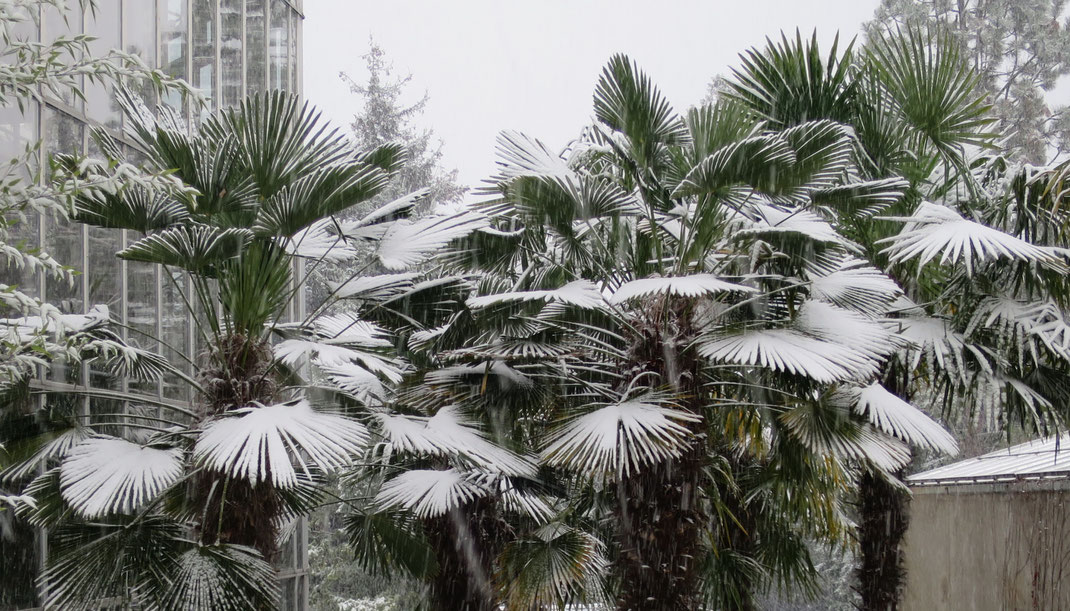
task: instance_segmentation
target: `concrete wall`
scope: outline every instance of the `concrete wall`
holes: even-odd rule
[[[906,584],[903,609],[907,611],[994,611],[1036,609],[1055,610],[1070,609],[1070,480],[1007,484],[981,484],[915,488],[910,511],[910,523],[905,540]]]

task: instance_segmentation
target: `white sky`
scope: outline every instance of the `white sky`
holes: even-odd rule
[[[304,95],[336,124],[347,126],[362,103],[337,76],[343,70],[359,82],[367,78],[363,58],[371,36],[383,48],[397,75],[413,75],[408,97],[414,102],[426,91],[431,98],[417,125],[433,129],[444,144],[444,167],[458,169],[461,183],[472,187],[494,172],[494,138],[502,129],[516,129],[560,149],[590,120],[592,91],[602,67],[612,54],[622,51],[637,61],[680,112],[701,100],[712,77],[738,64],[738,54],[783,30],[793,33],[797,27],[807,36],[816,28],[825,49],[837,31],[846,40],[859,33],[861,24],[872,16],[878,0],[388,0],[382,3],[353,0],[304,0]]]

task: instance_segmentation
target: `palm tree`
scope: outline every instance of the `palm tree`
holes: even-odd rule
[[[77,199],[72,218],[94,226],[124,229],[144,235],[117,254],[123,259],[160,265],[194,320],[200,354],[192,361],[193,377],[156,355],[121,344],[115,336],[93,346],[124,375],[180,378],[196,390],[191,405],[175,405],[136,395],[110,394],[132,406],[122,414],[98,414],[58,431],[5,477],[17,481],[38,472],[25,489],[37,502],[21,512],[33,525],[51,528],[53,556],[41,580],[48,585],[48,606],[87,609],[109,595],[164,609],[231,609],[274,608],[277,591],[271,562],[287,523],[318,505],[322,476],[352,465],[369,437],[357,400],[344,403],[314,388],[323,370],[342,369],[371,388],[401,377],[386,330],[359,318],[361,311],[377,308],[391,289],[362,290],[343,284],[305,316],[293,300],[311,270],[324,261],[355,260],[357,243],[372,243],[366,263],[398,271],[419,263],[448,239],[459,237],[486,222],[473,215],[421,224],[404,219],[415,198],[403,198],[354,221],[338,222],[334,216],[380,192],[405,158],[402,148],[391,145],[360,153],[295,97],[274,91],[247,99],[238,107],[205,120],[194,136],[164,107],[157,118],[129,93],[120,97],[134,137],[154,170],[170,172],[178,194],[133,181],[113,190],[88,190]],[[347,314],[323,314],[341,298],[359,299],[357,309]],[[101,131],[97,141],[108,158],[121,160],[121,150]],[[106,312],[82,326],[106,335],[108,323]],[[57,162],[74,173],[87,167],[77,159],[57,156]],[[393,274],[395,287],[411,280],[412,274]]]
[[[725,93],[780,130],[814,119],[833,119],[854,127],[853,156],[857,173],[878,191],[900,181],[904,197],[865,201],[838,197],[822,202],[839,231],[860,245],[869,264],[898,280],[906,297],[872,313],[893,318],[908,343],[883,365],[878,379],[899,401],[930,400],[949,417],[996,409],[1005,423],[1017,422],[1044,430],[1061,398],[1065,361],[1034,336],[1014,340],[1016,320],[1010,310],[1000,313],[997,304],[1036,307],[1037,301],[1063,304],[1062,255],[1048,246],[1062,247],[1062,232],[1053,230],[1058,208],[1050,197],[1036,197],[1041,188],[1025,188],[1031,177],[1016,176],[1017,192],[1007,193],[1010,177],[982,155],[991,148],[992,136],[981,131],[992,121],[973,74],[946,35],[905,31],[870,41],[859,54],[850,45],[841,56],[834,45],[826,60],[815,38],[805,44],[800,35],[748,52]],[[859,494],[862,609],[895,609],[903,581],[900,541],[906,529],[906,491],[895,481],[872,469],[863,474]],[[919,444],[951,453],[954,444]],[[1010,206],[1028,191],[1033,199]]]
[[[557,487],[556,513],[569,527],[609,535],[607,552],[612,568],[604,587],[623,609],[690,609],[705,601],[732,608],[751,608],[754,591],[771,583],[814,582],[803,535],[834,539],[844,533],[843,485],[862,459],[891,472],[905,464],[906,449],[882,428],[932,440],[947,439],[940,427],[906,403],[890,405],[889,393],[871,383],[899,340],[871,314],[893,302],[901,292],[891,279],[853,257],[860,249],[834,229],[812,202],[839,197],[857,204],[899,199],[901,183],[859,184],[852,177],[850,131],[832,121],[815,121],[774,132],[735,102],[698,108],[679,118],[645,75],[619,55],[609,62],[595,91],[595,124],[561,156],[522,134],[506,133],[500,138],[501,168],[480,208],[494,225],[471,235],[447,261],[480,274],[477,289],[454,318],[412,336],[452,349],[442,355],[467,361],[484,382],[528,368],[554,376],[550,399],[527,417],[523,442],[539,449],[545,481]],[[460,483],[451,483],[448,508],[467,503]],[[503,555],[505,566],[522,551],[519,544]],[[560,563],[561,572],[586,564]]]

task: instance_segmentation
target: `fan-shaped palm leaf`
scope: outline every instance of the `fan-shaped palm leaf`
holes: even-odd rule
[[[63,497],[79,515],[92,519],[115,513],[129,513],[155,498],[164,490],[179,480],[183,472],[182,451],[177,449],[146,447],[116,438],[91,438],[73,447],[63,461],[60,473],[61,492]]]
[[[362,424],[342,416],[314,411],[307,401],[301,400],[294,403],[242,408],[211,422],[203,428],[194,447],[193,456],[197,462],[232,477],[245,479],[254,484],[269,480],[275,487],[291,488],[297,485],[297,474],[292,463],[297,463],[306,476],[311,476],[310,467],[329,473],[350,465],[354,455],[358,454],[367,438],[367,431]]]
[[[376,253],[381,263],[389,270],[398,271],[418,265],[453,241],[463,238],[472,232],[489,226],[488,218],[476,212],[467,211],[460,214],[425,218],[417,221],[400,220],[392,223],[380,239]]]
[[[606,307],[606,301],[597,285],[587,280],[577,280],[564,285],[558,289],[515,292],[508,292],[472,297],[467,300],[467,306],[472,309],[479,309],[498,304],[513,302],[542,301],[549,303],[560,303],[587,309],[601,309]]]
[[[603,406],[566,423],[553,432],[542,454],[545,463],[555,466],[563,466],[580,470],[590,475],[603,474],[614,476],[626,476],[641,469],[679,455],[692,440],[692,433],[684,424],[697,421],[698,417],[692,413],[640,399]]]
[[[953,436],[940,425],[918,409],[888,391],[877,382],[868,386],[844,390],[846,400],[855,412],[868,418],[868,421],[880,430],[915,446],[922,446],[952,456],[958,454],[958,446]]]
[[[459,506],[485,496],[490,493],[488,489],[474,482],[467,476],[453,469],[444,470],[410,470],[385,482],[376,497],[375,501],[378,507],[385,509],[400,508],[420,518],[429,518],[439,516]]]
[[[815,337],[797,330],[785,329],[748,330],[743,332],[719,337],[705,338],[698,343],[698,354],[715,361],[747,366],[760,366],[773,370],[808,377],[818,382],[827,383],[866,378],[876,374],[875,362],[851,348]]]
[[[687,276],[658,278],[648,278],[630,281],[623,284],[613,293],[610,299],[610,303],[621,303],[627,300],[665,294],[682,297],[692,298],[729,292],[753,293],[758,290],[748,286],[728,282],[709,274],[696,274]]]
[[[908,223],[901,233],[877,242],[889,244],[884,250],[892,263],[917,259],[919,264],[923,265],[939,256],[941,264],[963,261],[968,274],[972,274],[974,266],[980,262],[1002,258],[1022,261],[1055,263],[1056,259],[1054,253],[1001,231],[964,218],[955,211],[940,205],[923,202],[911,217],[893,219]]]

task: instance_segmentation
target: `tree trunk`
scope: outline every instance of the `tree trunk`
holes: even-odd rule
[[[861,478],[859,496],[859,537],[861,556],[861,564],[858,570],[859,586],[863,611],[893,611],[897,609],[903,586],[905,575],[901,545],[908,523],[907,507],[908,497],[906,492],[893,486],[880,476],[867,472]]]
[[[621,581],[618,608],[624,611],[680,611],[699,608],[698,583],[695,567],[700,551],[700,528],[703,522],[696,498],[704,455],[704,444],[696,441],[681,459],[665,462],[642,473],[621,480],[618,485],[618,502],[615,509],[620,549],[618,571]]]
[[[500,550],[501,535],[505,526],[495,513],[493,499],[482,499],[456,508],[443,516],[425,521],[425,528],[438,564],[438,572],[430,582],[430,608],[436,611],[495,611],[499,609],[497,589],[494,583],[494,562]]]
[[[700,482],[707,455],[705,420],[688,424],[692,433],[690,445],[679,458],[668,460],[621,479],[617,484],[617,501],[614,507],[619,548],[616,571],[620,579],[618,608],[624,611],[679,611],[699,608],[700,585],[696,569],[701,553],[701,532],[704,521],[699,506]],[[638,331],[624,369],[628,380],[648,372],[656,373],[664,385],[671,386],[681,406],[697,415],[703,414],[700,368],[694,352],[688,348],[694,337],[689,303],[679,300],[666,300],[646,311],[647,319],[635,327]]]

